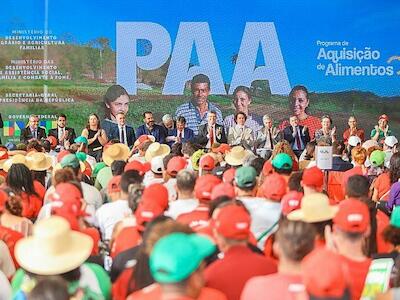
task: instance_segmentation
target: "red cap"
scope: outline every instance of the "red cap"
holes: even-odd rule
[[[0,152],[0,160],[4,160],[9,158],[9,156],[7,150],[3,150],[1,151]]]
[[[221,183],[217,185],[212,189],[211,198],[211,200],[214,200],[219,197],[223,196],[227,196],[230,198],[234,199],[235,197],[235,192],[234,188],[231,184],[227,183]]]
[[[265,178],[265,180],[262,185],[261,188],[261,195],[266,198],[272,200],[279,202],[286,193],[287,189],[287,184],[286,180],[282,176],[277,173],[273,173]]]
[[[265,162],[263,166],[262,172],[264,176],[266,176],[270,175],[273,171],[273,169],[272,164],[270,160],[269,160]]]
[[[59,206],[57,205],[53,205],[52,210],[53,214],[60,215],[66,214],[76,217],[74,218],[89,216],[86,212],[81,209],[81,203],[75,202],[61,202]]]
[[[215,166],[215,162],[214,158],[210,155],[204,155],[204,156],[200,158],[200,160],[199,167],[204,170],[211,171],[213,170]]]
[[[212,152],[216,153],[220,153],[225,154],[225,153],[230,151],[231,149],[231,147],[227,144],[224,143],[220,144],[220,146],[216,148],[212,148]]]
[[[108,183],[107,187],[108,189],[108,193],[117,193],[121,191],[121,176],[119,175],[120,176],[115,176],[111,178],[111,179]]]
[[[64,150],[60,151],[57,155],[57,162],[60,163],[65,156],[70,154],[72,153],[67,150]]]
[[[167,173],[172,176],[176,176],[177,173],[181,170],[185,169],[187,165],[187,161],[184,157],[178,156],[173,156],[169,161],[167,165]]]
[[[131,170],[135,170],[138,171],[141,176],[142,176],[151,169],[151,165],[149,162],[141,163],[141,162],[137,160],[133,160],[125,165],[124,172]]]
[[[339,255],[322,247],[321,247],[314,250],[304,258],[301,265],[302,267],[303,281],[306,287],[307,292],[312,296],[320,298],[339,298],[344,295],[347,285],[348,272],[346,271],[345,266],[341,260]]]
[[[200,177],[196,180],[196,183],[194,188],[195,196],[198,200],[207,200],[205,201],[211,200],[211,193],[214,187],[220,183],[221,183],[221,180],[217,177],[213,175],[209,174],[207,174]]]
[[[389,119],[388,116],[385,114],[383,114],[379,116],[379,120],[383,119],[387,121],[388,123]]]
[[[52,196],[54,201],[71,202],[79,203],[81,206],[82,202],[82,194],[80,190],[74,185],[70,183],[60,183],[56,185],[55,190],[56,194]]]
[[[319,188],[323,186],[324,176],[323,172],[317,167],[315,165],[314,167],[308,168],[305,169],[302,176],[302,183],[306,186],[315,188]]]
[[[48,136],[47,139],[50,143],[51,150],[52,149],[54,149],[57,145],[57,139],[53,136]]]
[[[146,187],[143,192],[141,200],[142,203],[155,203],[163,210],[164,210],[169,207],[168,206],[168,192],[167,188],[163,185],[159,183],[155,183]]]
[[[281,204],[282,214],[285,216],[289,214],[289,213],[293,211],[301,208],[301,200],[303,196],[303,193],[295,191],[291,191],[282,197]]]
[[[251,219],[249,214],[244,207],[235,204],[231,204],[221,208],[216,212],[216,216],[214,218],[214,227],[219,234],[226,238],[237,239],[248,239],[250,231]]]
[[[366,231],[370,223],[370,219],[369,210],[366,204],[358,200],[354,199],[346,199],[339,204],[339,211],[333,219],[334,224],[342,230],[346,232],[357,233],[362,233]]]
[[[232,184],[235,177],[236,169],[234,168],[230,168],[224,172],[223,177],[223,182]]]
[[[135,213],[136,220],[138,227],[138,229],[143,230],[144,228],[143,226],[145,222],[149,222],[153,220],[155,218],[160,215],[162,215],[165,210],[165,209],[160,206],[157,202],[152,202],[146,201],[148,202],[141,202],[138,207]]]

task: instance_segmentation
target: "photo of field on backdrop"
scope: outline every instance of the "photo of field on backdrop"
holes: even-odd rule
[[[341,0],[329,5],[312,0],[302,5],[288,1],[273,5],[267,1],[255,1],[244,11],[239,10],[230,2],[223,5],[207,0],[198,14],[178,1],[166,4],[161,1],[134,1],[119,0],[112,3],[92,1],[17,1],[7,0],[2,2],[0,30],[0,111],[5,125],[0,133],[3,142],[16,141],[30,114],[38,114],[45,128],[53,128],[57,113],[67,114],[68,124],[79,132],[85,127],[88,114],[95,112],[104,117],[103,97],[108,87],[116,83],[125,87],[130,95],[127,122],[136,127],[141,124],[143,111],[153,111],[158,122],[165,113],[174,114],[177,107],[191,98],[189,81],[195,74],[203,73],[211,78],[211,95],[208,99],[220,107],[224,116],[234,113],[231,94],[236,86],[243,85],[251,87],[252,95],[251,111],[258,115],[270,114],[278,125],[292,113],[288,97],[291,87],[301,84],[310,90],[308,113],[318,117],[329,113],[340,133],[346,128],[348,117],[354,114],[367,133],[377,124],[377,117],[384,113],[390,117],[390,127],[395,135],[400,133],[400,40],[395,38],[400,24],[399,18],[394,18],[395,0],[379,3],[355,1],[350,3]],[[303,19],[299,24],[291,18],[300,10],[315,17]],[[32,11],[40,12],[33,16]]]

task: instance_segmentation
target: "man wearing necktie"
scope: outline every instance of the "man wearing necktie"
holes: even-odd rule
[[[299,121],[297,116],[291,116],[289,120],[290,124],[290,126],[286,127],[284,130],[284,139],[288,141],[297,157],[300,157],[301,154],[305,148],[306,144],[310,141],[310,137],[309,132],[307,127],[299,125]]]
[[[76,134],[74,128],[69,127],[65,126],[67,125],[67,118],[65,114],[62,113],[57,116],[57,127],[49,130],[48,136],[54,136],[57,140],[58,148],[63,148],[68,149],[69,145],[73,144],[76,137]]]
[[[35,140],[39,140],[43,138],[46,138],[46,134],[45,129],[38,126],[39,124],[39,117],[36,115],[31,115],[29,118],[28,126],[21,131],[20,140],[23,143],[28,144],[30,141]]]
[[[196,138],[197,142],[207,148],[211,148],[211,147],[215,142],[222,143],[227,143],[227,139],[225,133],[224,127],[222,125],[216,124],[217,119],[217,115],[215,111],[208,111],[208,123],[204,124],[199,127],[199,133]]]
[[[111,139],[118,140],[119,140],[119,142],[128,146],[131,147],[136,139],[134,131],[134,129],[126,124],[126,117],[124,113],[125,112],[118,112],[116,116],[117,126],[114,127],[110,134]]]
[[[184,143],[189,141],[193,141],[194,137],[194,133],[192,129],[186,127],[186,121],[185,117],[181,116],[179,116],[176,121],[176,125],[175,128],[170,131],[169,136],[167,136],[166,141],[169,146],[171,146],[175,143]]]

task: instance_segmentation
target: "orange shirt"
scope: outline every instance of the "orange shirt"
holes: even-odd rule
[[[378,200],[379,200],[383,197],[382,201],[383,200],[387,201],[389,199],[389,195],[388,191],[389,191],[391,187],[390,176],[388,172],[385,172],[377,177],[373,185],[374,185],[374,188],[377,189],[378,193]]]

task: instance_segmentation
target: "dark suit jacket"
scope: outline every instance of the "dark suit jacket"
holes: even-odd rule
[[[128,145],[129,147],[133,145],[136,139],[134,129],[131,127],[127,125],[125,125],[126,136]],[[114,127],[113,127],[111,132],[110,133],[110,139],[115,139],[119,140],[120,139],[120,135],[119,128],[118,126]]]
[[[199,131],[197,136],[196,137],[196,142],[200,144],[201,145],[206,146],[209,140],[207,137],[208,133],[208,124],[204,124],[199,127]],[[225,133],[224,126],[217,124],[215,126],[216,137],[215,135],[215,142],[222,143],[227,143],[227,139]],[[218,131],[220,131],[220,135],[217,134]]]
[[[68,131],[68,136],[67,134],[66,140],[68,140],[70,144],[73,144],[76,137],[76,132],[75,134],[74,128],[69,127],[65,127],[65,130]],[[49,130],[48,136],[52,136],[56,138],[57,140],[57,144],[59,144],[58,135],[58,128],[54,128]]]
[[[144,123],[143,125],[139,126],[136,132],[136,136],[139,137],[142,135],[150,135],[154,136],[156,142],[163,143],[165,143],[166,133],[163,127],[159,125],[156,124],[155,123],[153,128],[150,132]]]
[[[333,156],[332,161],[332,171],[346,171],[352,168],[353,168],[353,166],[350,162],[346,161],[345,162],[342,158],[337,156]]]
[[[292,149],[295,142],[295,138],[293,136],[293,130],[292,126],[288,126],[284,129],[283,133],[284,139],[288,141],[292,147]],[[310,137],[308,127],[305,131],[303,135],[303,130],[304,126],[301,126],[299,125],[300,134],[300,138],[304,146],[305,147],[310,140]],[[304,149],[300,149],[298,150],[302,150]]]
[[[0,112],[0,128],[3,128],[4,124],[3,123],[2,117]],[[2,144],[1,139],[0,137],[0,144]]]
[[[193,130],[189,128],[184,128],[184,137],[182,139],[182,143],[188,142],[189,141],[193,141],[195,136]],[[177,130],[176,128],[172,130],[171,129],[169,136],[177,137]],[[173,142],[168,142],[168,145],[173,146],[171,145],[175,143]]]
[[[23,143],[27,144],[29,141],[29,140],[33,138],[33,135],[29,126],[28,126],[21,131],[20,140]],[[38,127],[37,130],[37,139],[39,140],[43,138],[46,138],[46,133],[44,128],[40,127]]]

